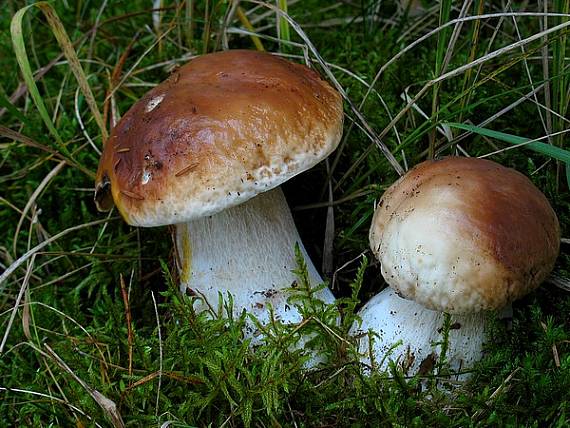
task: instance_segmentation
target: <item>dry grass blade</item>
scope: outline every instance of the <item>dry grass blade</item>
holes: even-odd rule
[[[78,87],[75,92],[74,103],[74,111],[76,119],[83,134],[95,152],[100,156],[101,155],[101,151],[97,146],[90,136],[83,122],[79,108],[79,97],[80,87]]]
[[[60,153],[56,150],[42,144],[25,135],[4,126],[0,124],[0,136],[16,141],[30,147],[33,147],[51,154],[53,158],[65,160],[71,166],[79,170],[92,179],[95,179],[95,174],[74,160]]]
[[[38,81],[57,63],[58,63],[63,56],[63,54],[60,54],[52,60],[46,65],[40,69],[33,73],[33,77],[34,81]],[[27,85],[25,83],[21,83],[14,92],[13,92],[8,101],[13,104],[14,104],[23,96],[27,93],[28,89]],[[0,110],[0,118],[9,110],[5,107]]]
[[[25,135],[11,129],[0,124],[0,136],[4,137],[8,139],[16,141],[23,144],[27,146],[36,148],[51,154],[55,157],[63,157],[57,151],[49,147],[43,145],[37,142],[31,138]]]
[[[219,28],[218,33],[216,37],[216,48],[213,50],[218,50],[220,42],[223,50],[229,50],[229,41],[227,35],[226,30],[234,19],[237,9],[241,0],[232,0],[228,6],[226,10],[225,15]]]
[[[63,52],[69,63],[71,69],[75,76],[95,119],[101,130],[101,134],[104,140],[107,138],[107,132],[98,109],[94,98],[72,44],[67,35],[63,26],[50,4],[42,2],[40,2],[20,9],[14,16],[11,25],[11,33],[15,54],[30,94],[44,122],[55,139],[61,151],[68,156],[70,155],[49,115],[35,82],[28,58],[23,37],[22,22],[25,14],[32,7],[37,7],[43,12],[51,27],[54,35],[62,48]]]
[[[167,371],[163,373],[158,371],[149,374],[145,376],[126,388],[123,394],[125,394],[130,391],[143,385],[162,375],[170,379],[188,384],[196,385],[205,383],[197,377],[191,376],[184,376],[174,372],[169,372]]]
[[[556,343],[553,343],[551,347],[553,355],[553,357],[556,367],[559,368],[561,367],[560,359],[558,349],[556,345]],[[548,332],[548,328],[546,324],[542,321],[540,321],[540,324],[546,334]]]
[[[21,214],[14,234],[13,245],[13,253],[15,257],[17,254],[17,245],[19,233],[24,220],[28,212],[37,199],[41,193],[55,176],[61,171],[66,164],[66,161],[61,161],[46,175],[42,181],[34,191],[28,200]]]
[[[20,290],[13,308],[9,321],[0,345],[0,355],[2,354],[5,345],[14,320],[19,306],[22,299],[27,288],[31,274],[33,270],[35,255],[33,255],[31,259],[24,279],[20,288]]]
[[[29,304],[30,298],[30,293],[29,289],[27,289],[24,296],[22,316],[22,328],[24,335],[28,341],[31,341],[32,339],[30,327],[31,315],[31,309]]]
[[[154,309],[156,318],[158,332],[159,346],[159,371],[157,393],[155,411],[155,416],[157,416],[158,412],[160,393],[162,379],[163,363],[162,335],[161,334],[160,320],[156,301],[153,290],[151,291],[151,295],[153,302]]]
[[[432,86],[442,81],[458,75],[478,65],[482,64],[513,50],[525,45],[535,40],[541,39],[544,35],[559,31],[564,29],[570,25],[569,21],[528,37],[524,39],[496,50],[482,57],[468,63],[433,79],[427,82],[416,95],[394,118],[377,137],[383,139],[392,128]]]
[[[324,275],[328,277],[332,275],[334,267],[333,248],[335,232],[334,210],[333,207],[334,201],[332,181],[330,178],[328,181],[328,205],[326,217],[325,232],[323,247],[323,253],[322,270]],[[327,175],[330,175],[330,166],[328,158],[326,161]]]
[[[43,248],[62,237],[72,232],[101,224],[118,219],[120,217],[115,217],[107,219],[94,221],[79,225],[73,226],[64,230],[40,243],[28,251],[9,266],[0,276],[0,292],[3,290],[2,283],[17,269],[32,256]]]
[[[120,282],[121,292],[123,300],[125,307],[125,316],[127,325],[128,337],[128,372],[129,376],[132,376],[133,370],[133,338],[132,319],[130,307],[129,298],[123,276],[121,273],[120,278]]]
[[[547,35],[564,29],[570,26],[570,21],[568,21],[538,33],[494,51],[482,57],[468,63],[438,77],[429,83],[434,84],[447,79],[458,75],[478,65],[505,54],[510,51],[542,38]]]
[[[48,354],[56,362],[59,367],[71,375],[75,381],[79,383],[97,403],[108,417],[115,428],[124,428],[124,423],[115,403],[96,390],[92,388],[75,374],[69,366],[46,344],[43,344]]]
[[[93,421],[94,425],[100,428],[104,428],[101,425],[94,421],[92,417],[79,408],[73,405],[67,401],[57,397],[39,392],[21,389],[15,388],[8,388],[0,386],[0,391],[21,393],[22,394],[28,394],[37,396],[47,398],[51,401],[54,401],[62,404],[68,407],[72,410],[77,412],[92,421]]]
[[[520,47],[522,55],[522,59],[527,77],[530,84],[533,90],[534,90],[536,86],[533,80],[526,56],[527,56],[524,45]],[[537,108],[538,114],[543,127],[546,134],[550,133],[552,129],[551,127],[548,127],[543,116],[541,108]],[[516,19],[513,17],[512,19],[515,30],[519,41],[523,39]],[[534,100],[537,106],[540,104],[536,95],[536,91],[533,91]],[[544,38],[548,38],[545,35]]]
[[[546,117],[546,121],[547,133],[551,133],[553,128],[553,121],[550,112],[552,104],[551,99],[550,84],[549,73],[550,75],[548,58],[549,54],[548,37],[544,36],[543,40],[542,59],[543,76],[545,88],[544,95],[545,104],[547,108]],[[539,0],[539,6],[542,2],[543,10],[546,14],[548,11],[548,1],[544,0],[545,1]],[[541,28],[542,30],[548,27],[548,20],[546,15],[541,22]]]
[[[173,29],[175,27],[171,26],[167,28],[165,32],[164,32],[152,43],[150,47],[146,49],[143,53],[135,62],[132,66],[125,74],[119,82],[112,88],[110,92],[106,97],[105,102],[112,97],[115,93],[133,73],[143,59],[151,52],[154,47],[158,45],[162,39],[166,37]]]
[[[25,306],[39,306],[47,309],[66,319],[72,323],[76,326],[89,338],[87,343],[94,344],[97,350],[101,357],[102,358],[98,361],[106,367],[110,366],[108,362],[104,359],[104,353],[100,346],[101,344],[91,335],[87,329],[83,326],[75,319],[69,315],[54,307],[44,303],[35,301],[35,302],[30,301],[30,302],[25,303]],[[0,317],[8,313],[12,309],[0,313]]]
[[[495,390],[490,396],[486,403],[487,406],[491,406],[492,403],[496,396],[504,390],[509,388],[509,383],[520,370],[522,368],[518,367],[513,370],[501,384]],[[481,409],[474,413],[471,418],[472,420],[476,420],[481,417],[485,410]]]
[[[127,46],[117,62],[112,72],[103,107],[103,117],[104,123],[107,123],[107,119],[109,114],[109,109],[113,91],[117,85],[120,79],[121,74],[127,59],[130,54],[135,43],[140,37],[140,32],[137,32]],[[111,123],[110,129],[114,128],[114,119]]]
[[[35,4],[44,14],[63,52],[69,63],[71,70],[75,76],[87,103],[96,122],[100,129],[103,141],[107,141],[108,134],[100,112],[90,87],[88,83],[87,78],[80,63],[74,48],[60,20],[52,6],[49,3],[41,2]]]
[[[367,189],[365,188],[356,191],[345,196],[341,198],[336,199],[331,202],[327,201],[309,204],[296,206],[292,207],[291,209],[293,212],[298,211],[308,210],[312,209],[325,208],[337,206],[352,200],[366,196],[375,192],[372,188]]]
[[[255,29],[251,23],[248,19],[242,8],[238,6],[236,13],[239,20],[246,29],[248,31],[251,33],[250,36],[255,46],[258,51],[266,51],[262,43],[260,38],[254,33],[256,33]]]
[[[567,279],[560,276],[551,274],[547,279],[546,281],[565,291],[570,292],[570,280]]]
[[[466,0],[463,4],[459,16],[460,20],[454,27],[451,35],[447,41],[447,30],[438,34],[435,64],[435,76],[439,76],[446,71],[454,51],[455,45],[459,37],[464,21],[461,20],[467,13],[471,5],[471,0]],[[440,85],[434,84],[432,92],[432,110],[431,115],[434,122],[438,122],[439,112],[439,97]],[[443,22],[449,21],[451,9],[451,0],[440,1],[440,10],[439,21],[440,27]],[[434,128],[429,134],[428,158],[433,159],[435,153],[436,137]]]

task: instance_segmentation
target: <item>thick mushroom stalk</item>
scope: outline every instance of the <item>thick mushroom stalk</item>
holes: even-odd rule
[[[297,268],[294,249],[298,243],[307,264],[309,277],[312,286],[320,284],[322,280],[303,247],[282,190],[278,188],[259,195],[240,205],[227,209],[221,213],[176,225],[176,240],[178,252],[181,287],[182,292],[189,290],[207,301],[196,300],[201,309],[207,309],[206,303],[217,312],[220,292],[226,302],[228,293],[232,294],[234,315],[238,315],[244,310],[253,315],[264,325],[270,321],[269,305],[273,308],[275,320],[288,324],[301,322],[302,318],[296,307],[286,302],[290,295],[285,289],[295,286],[297,278],[293,271]],[[334,297],[327,287],[317,293],[316,297],[327,303],[334,303]],[[258,334],[252,323],[248,323],[247,335],[254,337]]]
[[[209,305],[217,312],[220,294],[225,300],[228,292],[233,296],[234,314],[247,310],[265,324],[269,321],[269,305],[273,306],[275,317],[285,323],[301,322],[300,313],[288,303],[285,289],[295,284],[295,246],[300,240],[281,190],[273,190],[289,179],[314,166],[327,157],[338,146],[343,130],[343,108],[341,95],[312,69],[263,52],[232,50],[200,56],[181,67],[132,106],[113,130],[105,146],[97,174],[95,200],[99,209],[108,209],[114,204],[128,224],[145,227],[176,225],[176,237],[183,290],[190,289],[203,298],[195,303],[204,311]],[[303,249],[313,286],[322,281]],[[315,296],[329,303],[334,300],[330,291],[324,290]],[[255,337],[254,323],[249,323],[247,337]]]
[[[362,322],[360,326],[355,325],[352,330],[352,334],[360,336],[359,345],[359,352],[363,355],[362,362],[368,366],[380,370],[388,370],[390,361],[394,362],[406,374],[413,375],[417,373],[426,374],[442,359],[442,347],[444,340],[444,330],[445,316],[443,312],[429,310],[414,301],[401,298],[391,288],[387,288],[370,300],[359,312]],[[468,375],[460,373],[471,366],[481,358],[486,337],[485,335],[486,313],[451,316],[446,345],[445,360],[452,373],[459,373],[456,380],[465,380]],[[368,335],[371,330],[373,335]]]

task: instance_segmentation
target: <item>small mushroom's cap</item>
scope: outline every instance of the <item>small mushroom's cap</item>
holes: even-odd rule
[[[179,69],[167,80],[149,92],[128,111],[113,130],[105,146],[97,174],[95,200],[99,210],[108,210],[112,205],[109,190],[116,206],[129,224],[140,226],[154,226],[185,222],[195,218],[210,215],[241,203],[280,184],[299,173],[310,168],[329,155],[337,146],[342,133],[342,100],[338,92],[311,69],[266,53],[242,50],[234,50],[198,57]]]
[[[376,209],[370,232],[371,248],[381,263],[382,274],[387,282],[401,296],[415,301],[430,309],[455,313],[467,313],[490,309],[498,309],[536,288],[547,276],[552,269],[559,250],[560,232],[558,220],[546,197],[522,174],[491,161],[472,158],[449,157],[442,160],[424,162],[412,169],[386,191]]]

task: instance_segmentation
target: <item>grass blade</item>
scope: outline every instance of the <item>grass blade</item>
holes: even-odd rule
[[[446,123],[448,126],[465,130],[481,135],[487,136],[514,145],[520,145],[534,151],[564,162],[568,165],[570,162],[570,151],[565,150],[555,146],[539,142],[535,142],[530,139],[484,128],[471,125],[456,123]]]
[[[22,113],[12,104],[3,91],[0,91],[0,107],[2,107],[6,109],[11,115],[19,120],[24,124],[28,124],[28,121],[24,114]]]
[[[289,24],[282,14],[278,14],[278,36],[280,40],[286,41],[290,41],[290,31]],[[287,0],[278,0],[278,8],[287,15],[288,9]]]
[[[30,5],[19,10],[14,16],[11,22],[11,33],[14,51],[18,63],[32,99],[38,110],[41,117],[49,131],[55,139],[59,149],[67,156],[71,156],[52,121],[34,80],[23,37],[22,24],[23,18],[26,12],[35,5]]]
[[[89,85],[74,48],[61,22],[50,4],[41,2],[21,8],[14,16],[11,23],[11,33],[14,51],[24,79],[34,103],[38,109],[41,116],[49,131],[55,139],[61,151],[67,156],[71,157],[52,121],[34,80],[33,73],[30,66],[24,40],[22,27],[23,19],[26,13],[30,8],[35,7],[39,8],[45,16],[51,28],[53,33],[69,63],[71,69],[75,76],[88,104],[92,114],[100,129],[103,140],[105,141],[108,135],[102,118]]]
[[[446,60],[446,52],[449,52],[452,47],[448,45],[450,40],[449,33],[450,28],[446,28],[439,33],[438,32],[435,64],[434,77],[438,78],[447,67]],[[451,0],[444,0],[440,3],[439,26],[440,26],[449,21],[451,6]],[[439,101],[438,103],[440,84],[433,85],[432,96],[432,116],[437,122],[438,109]],[[429,139],[428,154],[428,158],[431,159],[434,157],[435,149],[435,129],[430,134]]]
[[[87,78],[80,63],[74,48],[59,18],[50,4],[43,2],[35,4],[44,14],[65,56],[69,63],[71,70],[75,76],[87,103],[100,130],[104,142],[108,137],[107,131],[100,112],[90,87],[88,83]]]
[[[43,241],[31,249],[15,261],[9,266],[5,270],[0,276],[0,285],[22,264],[37,252],[58,239],[74,231],[106,223],[107,222],[116,220],[120,217],[109,218],[90,222],[70,227]],[[0,293],[4,288],[5,287],[0,287]]]
[[[238,18],[242,24],[246,29],[252,33],[256,33],[255,29],[249,20],[242,8],[238,6],[236,13]],[[260,38],[254,35],[250,35],[251,39],[255,46],[258,51],[265,51],[265,50]]]

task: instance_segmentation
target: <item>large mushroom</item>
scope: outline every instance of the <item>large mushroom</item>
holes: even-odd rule
[[[472,158],[449,157],[442,160],[424,162],[412,169],[389,188],[378,203],[370,231],[370,247],[380,262],[382,275],[390,287],[372,298],[360,311],[362,325],[353,327],[353,331],[372,331],[377,334],[370,354],[368,336],[359,345],[368,364],[374,362],[385,369],[391,359],[412,374],[430,368],[438,359],[442,349],[444,313],[450,314],[446,359],[454,371],[468,368],[482,357],[486,311],[499,310],[539,286],[552,269],[559,250],[559,225],[556,215],[545,196],[522,174],[491,161]]]
[[[114,129],[105,147],[97,174],[95,201],[100,210],[110,209],[113,201],[128,224],[146,227],[174,224],[182,292],[189,290],[202,298],[201,310],[206,308],[204,300],[217,311],[220,294],[227,300],[227,293],[232,294],[235,315],[245,309],[266,324],[269,319],[268,303],[272,306],[277,319],[287,323],[299,322],[301,317],[298,311],[287,303],[286,289],[296,281],[294,247],[298,243],[307,263],[312,286],[323,282],[303,247],[285,198],[278,186],[290,178],[312,167],[325,158],[337,147],[342,133],[343,114],[341,96],[314,71],[305,66],[265,53],[241,50],[234,50],[197,57],[179,69],[167,80],[150,91],[128,111]],[[315,294],[328,304],[335,299],[327,287]]]

